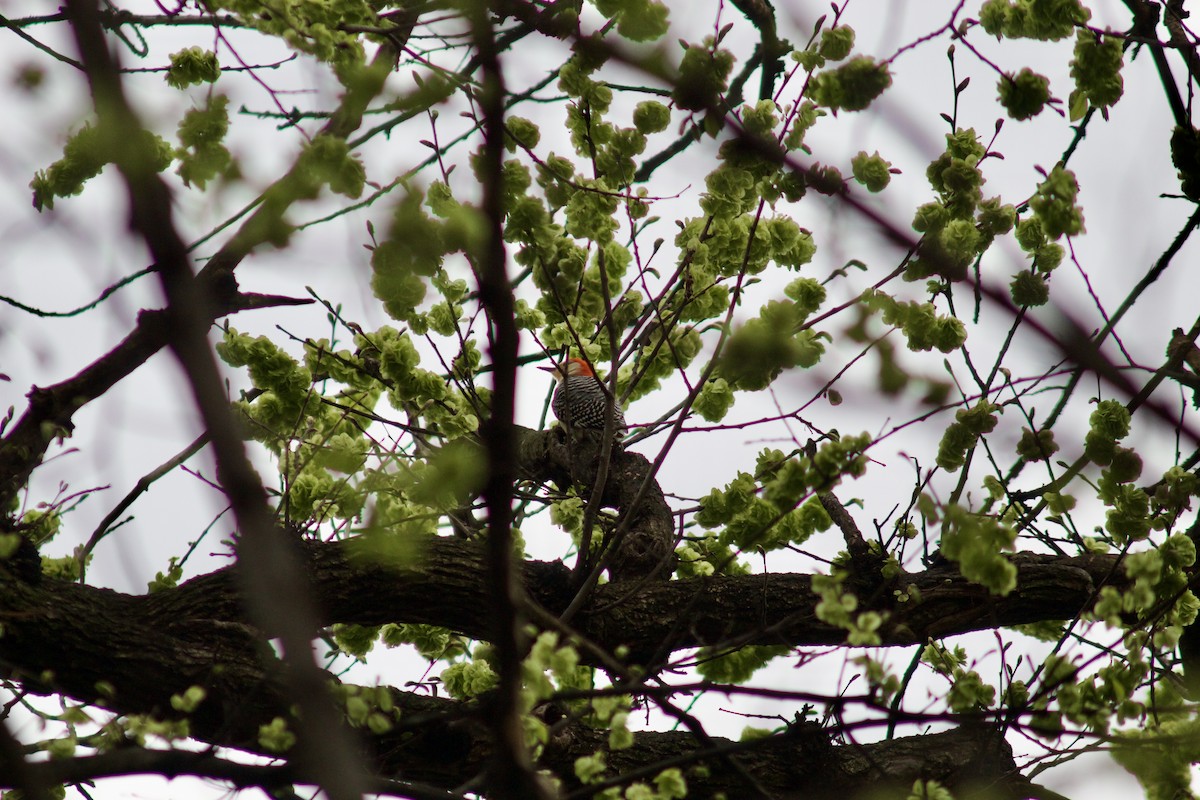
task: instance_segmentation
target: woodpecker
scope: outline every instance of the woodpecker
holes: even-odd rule
[[[582,428],[604,430],[606,421],[605,415],[608,405],[608,392],[587,362],[580,358],[570,358],[554,366],[538,368],[554,375],[558,384],[552,400],[552,409],[556,417],[567,427],[577,426]],[[615,434],[618,438],[625,433],[627,428],[621,408],[614,403]]]

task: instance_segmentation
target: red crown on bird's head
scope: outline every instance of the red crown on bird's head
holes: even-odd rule
[[[551,366],[547,366],[539,367],[539,369],[552,373],[559,379],[578,376],[595,377],[595,373],[588,362],[581,358],[573,357]]]

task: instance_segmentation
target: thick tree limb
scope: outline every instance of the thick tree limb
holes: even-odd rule
[[[142,598],[50,580],[38,587],[7,578],[0,589],[0,614],[7,635],[0,639],[0,661],[32,691],[52,691],[103,704],[115,711],[173,717],[169,697],[196,683],[206,687],[209,695],[191,716],[191,732],[199,740],[258,752],[257,729],[277,716],[289,716],[289,702],[275,657],[241,616],[236,585],[227,569]],[[777,797],[847,797],[883,783],[910,784],[917,777],[934,778],[960,790],[980,781],[1004,788],[999,797],[1018,797],[1023,785],[1001,736],[993,731],[963,729],[863,746],[832,747],[823,734],[803,728],[746,750],[722,739],[715,744],[738,749],[739,760]],[[406,579],[381,568],[352,565],[342,546],[321,544],[306,547],[317,596],[349,618],[369,621],[387,617],[420,621],[445,609],[440,599],[449,596],[462,616],[481,616],[483,549],[455,540],[442,540],[451,547]],[[406,692],[392,692],[401,718],[393,732],[365,739],[382,774],[450,789],[485,768],[491,751],[487,704],[473,705]],[[610,754],[610,764],[622,775],[675,763],[688,768],[704,754],[690,733],[639,733],[632,748]],[[540,762],[569,783],[575,758],[604,748],[608,733],[572,723],[555,733]],[[742,786],[719,758],[708,758],[708,778],[691,775],[688,782],[699,797]],[[566,595],[568,571],[561,564],[525,564],[525,581],[544,590],[557,577]],[[763,586],[719,585],[715,591],[748,617],[759,613],[745,599]],[[390,584],[406,587],[402,596],[378,594]],[[601,590],[597,602],[611,599]]]
[[[645,578],[667,580],[674,569],[675,532],[673,515],[657,482],[646,478],[654,471],[651,462],[640,454],[624,451],[610,452],[609,473],[605,481],[601,504],[615,509],[628,531],[610,562],[609,572],[614,581]],[[563,428],[556,428],[549,431],[537,432],[519,428],[519,467],[523,476],[540,483],[551,482],[561,486],[579,485],[590,491],[597,483],[603,442],[600,436],[583,432],[569,437]]]
[[[205,687],[209,696],[191,717],[192,732],[201,740],[255,751],[259,725],[291,712],[275,657],[244,613],[232,569],[225,568],[156,594],[137,597],[50,579],[34,584],[0,572],[0,662],[31,691],[58,691],[86,701],[100,701],[119,712],[171,715],[170,696],[197,684]],[[819,621],[809,574],[722,576],[687,581],[645,581],[636,575],[599,586],[571,623],[585,638],[611,653],[624,644],[634,654],[722,644],[840,645],[846,632]],[[481,542],[439,537],[431,540],[417,563],[393,570],[353,557],[354,543],[298,542],[321,624],[408,622],[443,626],[481,640],[494,635],[491,596],[485,581],[487,553]],[[931,638],[1041,620],[1070,619],[1089,607],[1100,584],[1125,582],[1116,556],[1056,557],[1025,553],[1011,556],[1018,569],[1018,587],[1008,597],[996,597],[963,579],[952,564],[900,577],[869,596],[860,592],[861,606],[890,612],[881,635],[889,645],[923,644]],[[394,697],[403,717],[395,732],[367,740],[382,774],[453,788],[484,769],[490,750],[489,728],[479,717],[486,709],[396,690]],[[637,486],[648,463],[634,453],[617,454],[607,503],[638,518],[630,531],[653,541],[673,542],[670,511],[655,488],[633,509],[622,487]],[[543,481],[587,471],[588,455],[555,431],[521,433],[518,467],[524,477]],[[569,569],[559,562],[524,562],[518,567],[525,594],[551,614],[561,614],[574,596]],[[673,758],[689,764],[701,747],[690,733],[640,735],[634,749],[612,756],[628,772]],[[570,724],[557,735],[541,761],[569,781],[574,757],[594,752],[601,733]],[[752,753],[737,753],[739,762],[773,777],[762,785],[786,798],[796,774],[773,773],[801,757],[793,752],[770,769],[779,752],[760,763]],[[943,748],[923,745],[926,737],[886,744],[910,749],[884,752],[863,762],[888,765],[892,753],[904,752],[910,764],[937,763]],[[708,762],[714,791],[736,779],[716,757]],[[825,764],[864,757],[858,748],[834,748]],[[892,589],[918,588],[921,600],[898,604]],[[823,796],[821,787],[805,783],[806,796]],[[863,774],[845,766],[847,786]],[[926,768],[914,769],[914,776],[935,777]],[[688,608],[685,625],[675,616]]]
[[[259,671],[259,635],[245,618],[232,569],[226,568],[152,595],[137,596],[47,579],[35,587],[5,574],[0,582],[0,617],[6,632],[0,639],[0,659],[11,672],[31,679],[52,670],[50,687],[87,701],[102,698],[95,686],[104,680],[115,687],[115,709],[149,711],[192,684],[207,685],[218,703],[244,704],[245,680]],[[765,574],[632,585],[628,582],[602,585],[574,622],[581,634],[606,649],[655,645],[674,632],[673,650],[736,641],[746,644],[840,645],[846,633],[817,620],[809,574]],[[481,640],[490,636],[487,589],[480,580],[485,564],[485,549],[475,542],[438,538],[429,543],[418,566],[399,572],[354,560],[343,543],[305,543],[303,555],[323,624],[406,622],[440,625]],[[1088,607],[1098,586],[1111,576],[1118,589],[1126,582],[1114,556],[1057,557],[1025,553],[1013,557],[1019,573],[1017,589],[1006,597],[995,597],[962,578],[951,565],[905,576],[903,585],[920,589],[920,603],[863,605],[891,611],[882,637],[887,645],[923,644],[930,639],[1002,626],[1075,617]],[[553,613],[572,599],[568,569],[558,562],[524,562],[520,573],[529,597]],[[689,624],[680,628],[664,609],[691,608]],[[221,718],[236,742],[257,732]],[[282,699],[263,696],[262,708],[282,709]]]
[[[256,633],[244,615],[231,567],[150,595],[135,596],[48,579],[33,587],[6,574],[0,582],[0,617],[6,632],[0,640],[0,658],[10,669],[31,676],[54,670],[54,685],[75,696],[96,700],[95,684],[112,673],[144,676],[126,690],[141,695],[140,684],[161,681],[174,693],[201,682],[213,663],[240,663],[252,655]],[[810,575],[800,574],[725,576],[651,584],[612,583],[601,586],[573,623],[583,636],[611,652],[622,644],[634,650],[660,643],[674,632],[671,650],[726,643],[836,646],[845,643],[845,631],[817,620]],[[491,635],[487,589],[479,579],[484,572],[485,550],[477,543],[439,537],[428,544],[419,564],[400,572],[355,560],[344,543],[304,543],[304,558],[322,623],[384,624],[389,622],[435,624],[481,640]],[[1005,626],[1073,618],[1088,608],[1097,589],[1108,577],[1120,589],[1126,582],[1114,556],[1061,557],[1024,553],[1012,557],[1018,568],[1018,588],[1006,597],[996,597],[961,577],[951,565],[905,576],[901,586],[919,589],[921,601],[897,604],[891,596],[861,606],[891,613],[882,634],[885,645],[907,646],[942,637]],[[557,562],[524,562],[520,574],[529,597],[554,614],[572,599],[568,568]],[[681,627],[665,609],[690,608],[689,623]],[[108,651],[104,658],[87,659],[85,653]]]

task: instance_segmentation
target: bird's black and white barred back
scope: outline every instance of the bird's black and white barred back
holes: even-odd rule
[[[587,362],[580,358],[570,358],[555,366],[541,368],[552,373],[558,382],[552,401],[552,409],[557,419],[566,426],[600,430],[605,428],[607,410],[609,406],[608,392]],[[622,410],[618,404],[614,403],[615,433],[618,437],[626,433],[627,427]]]

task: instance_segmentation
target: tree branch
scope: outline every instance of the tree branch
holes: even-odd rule
[[[247,619],[231,567],[145,597],[47,579],[31,585],[0,569],[0,617],[6,629],[0,640],[0,662],[31,691],[57,691],[122,712],[176,716],[169,698],[193,685],[205,686],[208,696],[191,717],[192,735],[207,742],[258,751],[258,726],[291,713],[278,662],[262,648],[262,635]],[[846,632],[819,621],[809,574],[762,574],[664,582],[619,579],[599,587],[573,621],[581,635],[610,653],[625,645],[631,653],[679,650],[703,645],[740,644],[844,645]],[[486,575],[488,555],[483,543],[449,538],[430,539],[418,563],[399,571],[354,557],[354,542],[299,542],[320,624],[422,623],[442,626],[480,640],[494,635]],[[1018,569],[1017,589],[999,598],[963,579],[952,564],[898,577],[896,586],[912,599],[900,604],[890,592],[863,605],[890,613],[881,634],[886,646],[920,645],[932,638],[1043,620],[1072,619],[1091,605],[1098,587],[1108,581],[1119,589],[1127,582],[1116,555],[1092,555],[1070,558],[1021,553],[1010,556]],[[486,720],[491,705],[473,705],[393,690],[401,721],[393,732],[368,739],[382,772],[451,788],[487,766],[492,740]],[[559,562],[520,563],[519,573],[526,595],[552,615],[561,613],[574,596],[568,568]],[[518,468],[524,477],[545,481],[572,470],[559,450],[568,451],[554,430],[522,433]],[[702,748],[689,733],[641,734],[633,751],[621,751],[622,768],[658,764],[663,758],[696,759]],[[597,731],[568,724],[542,758],[571,780],[573,758],[595,752]],[[619,500],[623,485],[640,485],[636,453],[617,454],[610,489]],[[923,749],[920,737],[908,743],[913,763],[938,758],[939,748]],[[714,780],[738,780],[719,757],[707,761]],[[690,608],[685,626],[663,609]],[[740,751],[737,758],[758,777],[758,762]],[[838,758],[858,758],[859,748],[834,748]],[[663,511],[629,510],[655,521]]]
[[[513,492],[518,473],[514,459],[517,443],[514,427],[518,342],[513,293],[509,281],[504,240],[504,202],[503,179],[505,85],[488,5],[478,1],[465,7],[482,72],[482,86],[476,95],[484,139],[477,174],[482,185],[482,211],[486,220],[487,238],[475,264],[480,301],[487,315],[489,351],[493,368],[493,389],[490,412],[481,425],[481,438],[487,451],[487,474],[483,495],[488,514],[486,571],[490,613],[490,640],[495,644],[499,677],[489,726],[496,742],[488,774],[488,792],[501,800],[531,800],[550,797],[530,763],[521,717],[522,662],[528,648],[523,614],[524,596],[513,562]]]
[[[258,633],[243,612],[232,568],[225,568],[151,595],[135,596],[50,579],[31,586],[6,573],[0,574],[0,614],[7,634],[0,639],[0,659],[13,673],[30,678],[53,669],[53,687],[86,701],[101,700],[96,683],[109,682],[117,691],[107,702],[117,711],[144,713],[194,684],[206,685],[217,703],[243,703],[241,678],[261,670]],[[621,582],[602,585],[577,616],[573,627],[609,653],[623,645],[635,652],[663,645],[673,650],[726,643],[839,646],[845,643],[845,631],[817,620],[815,609],[821,598],[811,591],[811,576],[803,574],[757,574],[654,583]],[[480,543],[438,537],[427,544],[418,565],[399,571],[363,562],[348,543],[304,542],[303,554],[321,624],[416,623],[438,625],[480,640],[491,636],[488,590],[479,577],[485,573],[486,551]],[[1017,589],[1001,598],[963,579],[952,564],[902,576],[899,587],[919,590],[920,599],[901,603],[890,595],[862,608],[889,611],[889,620],[881,632],[884,646],[908,646],[951,635],[1041,621],[1071,619],[1089,608],[1097,588],[1106,582],[1120,589],[1128,583],[1115,555],[1053,556],[1019,552],[1011,557],[1018,569]],[[527,562],[519,566],[526,594],[550,613],[560,612],[572,598],[569,569],[558,562]],[[688,625],[680,626],[662,609],[691,608]],[[262,707],[283,708],[268,696]]]

